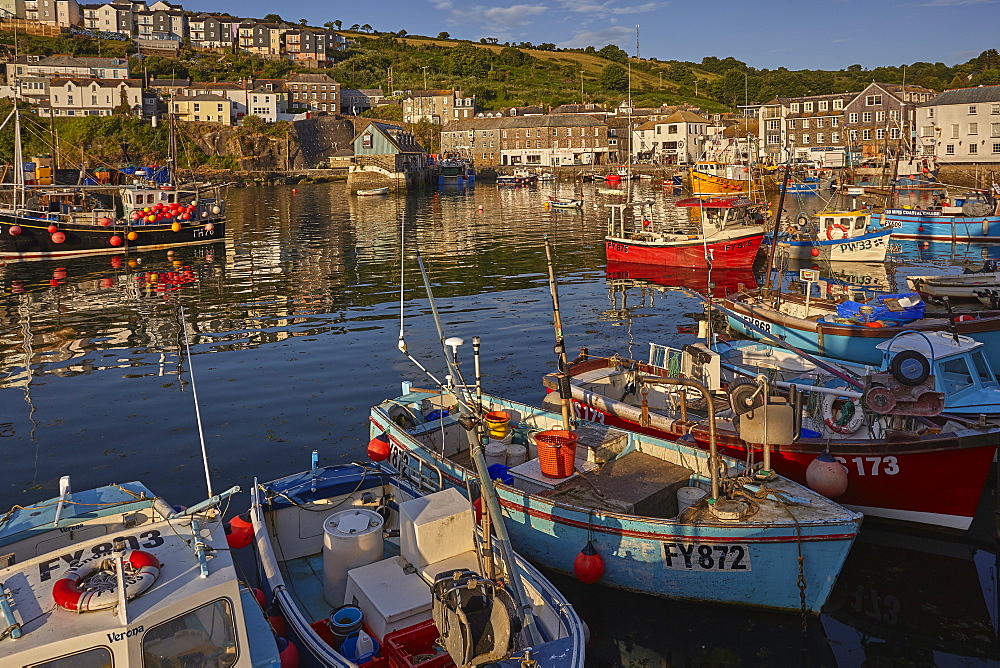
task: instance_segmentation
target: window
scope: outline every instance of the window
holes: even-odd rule
[[[827,111],[829,107],[829,101],[819,101],[818,104],[818,110],[821,111]]]
[[[858,114],[856,113],[850,113],[849,116],[849,123],[853,124],[858,122]]]
[[[373,137],[371,133],[365,133],[362,138],[362,148],[367,149],[371,149],[373,146]]]
[[[930,137],[934,136],[934,126],[922,126],[920,130],[920,137]]]
[[[798,103],[791,103],[790,108],[791,113],[799,113],[800,109],[800,104]]]
[[[838,133],[832,133],[831,136],[831,142],[835,144],[836,144],[840,142],[840,134]]]
[[[831,128],[832,127],[839,127],[840,123],[840,119],[836,117],[830,119]]]
[[[802,142],[800,142],[804,145],[810,143],[810,135],[806,134],[803,134],[802,137]]]
[[[978,144],[972,143],[968,145],[968,152],[970,155],[977,154],[978,152]]]
[[[975,115],[977,112],[977,106],[975,105],[970,105],[968,109],[968,113],[971,115]]]
[[[973,384],[973,380],[965,359],[961,357],[942,362],[940,365],[942,372],[938,379],[941,383],[946,394],[950,394],[969,386]]]
[[[991,114],[995,115],[1000,114],[1000,104],[993,104],[991,108]]]
[[[817,133],[816,138],[816,143],[820,145],[824,143],[825,139],[825,135],[822,133]]]
[[[802,128],[807,130],[810,126],[810,120],[808,119],[802,119]]]
[[[978,133],[978,124],[976,123],[969,123],[968,126],[968,134],[971,135],[977,135]]]
[[[865,123],[871,123],[872,121],[872,113],[870,112],[863,112],[862,115],[862,122]]]
[[[929,120],[934,118],[934,108],[930,107],[927,110]]]
[[[768,120],[766,128],[768,130],[775,131],[780,129],[780,121],[776,120]]]
[[[991,123],[991,132],[990,137],[1000,137],[1000,123]]]
[[[791,118],[788,122],[788,129],[795,129],[796,125],[795,124],[795,120]]]
[[[824,119],[820,118],[816,118],[818,119],[814,119],[814,124],[816,128],[820,128],[824,127]]]
[[[862,132],[862,141],[867,141],[871,140],[871,130],[869,129],[864,129]]]
[[[882,95],[870,95],[865,97],[865,106],[877,106],[882,105]]]
[[[833,102],[832,107],[835,110],[839,110],[843,108],[843,100],[841,99],[836,99],[831,102]]]
[[[996,154],[1000,153],[1000,143],[994,143],[992,146],[992,151],[995,155]]]
[[[193,106],[193,111],[196,112],[200,112],[200,103],[194,103]]]
[[[881,128],[880,128],[876,130],[876,139],[880,140],[885,139],[885,130]]]
[[[804,112],[812,112],[814,109],[814,103],[810,101],[811,102],[805,102],[803,106]]]
[[[772,145],[776,145],[780,144],[780,135],[774,134],[776,135],[767,135],[767,144]]]
[[[147,665],[210,665],[220,668],[234,665],[237,659],[237,644],[231,604],[227,599],[220,599],[161,624],[151,627],[142,637],[143,662]]]
[[[109,650],[103,647],[99,647],[35,664],[31,664],[31,668],[111,668],[112,664],[112,656]]]
[[[891,138],[894,139],[899,139],[900,137],[900,129],[898,128],[892,128],[891,131]]]
[[[886,117],[886,115],[885,111],[879,111],[875,112],[875,121],[878,122],[884,122]]]
[[[900,114],[899,110],[889,110],[888,115],[889,119],[894,121],[899,120]]]
[[[856,130],[851,129],[849,134],[850,140],[852,143],[857,141],[858,137],[858,133],[857,130]]]
[[[959,124],[952,124],[951,128],[952,130],[951,134],[951,138],[957,139],[960,135],[960,128]]]
[[[947,144],[949,145],[946,145],[946,151],[945,151],[947,155],[954,155],[955,153],[955,145],[951,144]]]

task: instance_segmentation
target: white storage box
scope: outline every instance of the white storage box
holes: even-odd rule
[[[475,549],[474,534],[475,526],[473,512],[469,502],[457,489],[450,488],[399,504],[400,530],[400,554],[417,569]]]
[[[345,603],[359,606],[364,614],[364,622],[381,643],[385,634],[423,622],[431,619],[432,596],[428,586],[415,571],[408,573],[403,570],[409,564],[401,557],[394,557],[353,569],[348,572]]]

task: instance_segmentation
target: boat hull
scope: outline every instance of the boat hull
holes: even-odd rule
[[[913,209],[888,209],[883,212],[872,214],[872,223],[884,227],[893,228],[893,238],[906,239],[959,241],[1000,241],[1000,216],[994,215],[981,217],[961,216],[946,216],[934,211]]]
[[[53,221],[10,215],[0,215],[0,260],[33,260],[99,254],[109,254],[164,249],[187,245],[214,243],[225,240],[225,217],[217,216],[201,219],[197,222],[181,222],[179,231],[173,231],[170,224],[126,225],[116,222],[106,227],[90,224],[58,222],[58,231],[65,235],[65,241],[56,244],[47,228]],[[20,227],[20,235],[11,235],[10,230],[13,225]],[[116,235],[121,243],[115,247],[110,243]],[[128,236],[130,232],[136,232],[136,239],[130,240]]]
[[[684,241],[672,242],[644,242],[616,237],[606,237],[606,252],[608,261],[612,261],[680,267],[707,268],[706,254],[712,258],[711,264],[712,268],[751,268],[763,239],[763,232],[758,231],[742,235],[730,237],[723,240],[705,242],[696,237]]]
[[[880,262],[884,261],[888,246],[888,241],[892,233],[890,229],[850,238],[833,240],[819,239],[812,241],[779,241],[778,251],[783,254],[787,253],[790,259],[865,262]],[[764,243],[769,245],[770,240],[766,239]]]
[[[750,180],[742,180],[734,179],[718,176],[695,170],[690,170],[689,173],[692,192],[696,194],[731,194],[743,192],[748,192]]]

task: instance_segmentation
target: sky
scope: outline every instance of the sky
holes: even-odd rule
[[[558,47],[602,47],[611,43],[636,56],[636,26],[639,26],[638,53],[639,57],[700,62],[705,56],[734,57],[756,68],[820,69],[837,70],[858,63],[867,69],[923,61],[952,65],[964,62],[987,49],[1000,47],[1000,0],[829,0],[825,2],[790,2],[786,0],[513,0],[486,3],[479,0],[383,0],[371,3],[332,3],[327,0],[299,0],[292,6],[260,0],[199,0],[194,4],[184,3],[188,11],[216,11],[257,18],[274,12],[293,23],[305,17],[312,26],[339,19],[345,27],[368,24],[378,31],[434,36],[447,31],[453,39],[497,38],[501,42],[555,43]]]

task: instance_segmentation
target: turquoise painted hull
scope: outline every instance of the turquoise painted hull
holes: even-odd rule
[[[787,513],[778,521],[684,521],[605,512],[556,503],[550,499],[497,482],[496,486],[514,548],[534,563],[571,575],[576,556],[592,537],[606,569],[599,583],[612,587],[672,598],[785,610],[818,613],[828,597],[860,525],[861,517],[803,488],[783,480],[797,490],[795,494],[812,495],[814,505],[837,509],[829,517],[806,519],[807,511],[787,508],[799,521],[797,525]],[[411,457],[430,470],[440,470],[442,485],[452,485],[465,493],[467,480],[476,479],[473,472],[438,454],[389,418],[391,408],[425,398],[414,392],[372,409],[372,436],[386,433],[394,447],[394,456]],[[657,448],[684,452],[684,457],[707,464],[708,453],[700,449],[629,432],[627,448],[655,454]],[[489,398],[490,410],[510,410],[523,421],[540,416],[559,419],[552,413],[501,399]],[[806,584],[804,602],[800,597],[798,556],[803,555],[802,575]],[[441,426],[437,420],[410,431],[431,434]]]

